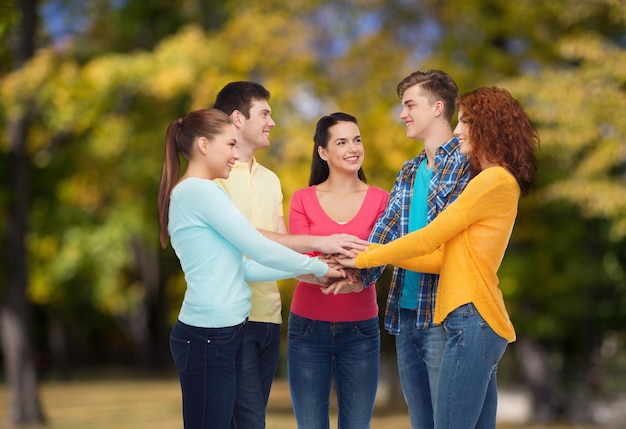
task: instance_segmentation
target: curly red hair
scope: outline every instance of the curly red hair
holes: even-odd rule
[[[526,195],[530,190],[534,181],[536,170],[535,150],[539,147],[539,136],[529,117],[518,101],[513,98],[509,92],[502,88],[496,87],[482,87],[461,96],[458,103],[463,112],[463,120],[468,123],[470,140],[473,147],[473,154],[470,158],[470,166],[476,175],[481,169],[477,159],[483,158],[492,163],[499,164],[508,169],[518,182],[522,195]]]

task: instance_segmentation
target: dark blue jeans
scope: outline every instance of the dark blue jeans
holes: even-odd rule
[[[377,318],[364,321],[333,323],[317,321],[303,318],[291,313],[289,320],[288,337],[288,376],[294,411],[299,429],[329,429],[329,406],[332,383],[334,379],[338,406],[338,429],[369,429],[373,411],[379,377],[380,357],[380,332]]]
[[[216,328],[203,328],[193,327],[177,321],[170,334],[170,350],[179,373],[181,388],[184,429],[229,429],[232,424],[237,386],[237,375],[242,362],[241,347],[245,322],[234,327]]]
[[[242,367],[238,377],[238,385],[234,415],[235,429],[265,429],[265,413],[273,380],[278,366],[280,354],[280,325],[272,323],[253,322],[249,321],[244,328],[243,347],[243,356]]]

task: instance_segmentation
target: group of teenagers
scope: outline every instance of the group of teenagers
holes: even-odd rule
[[[275,280],[298,278],[288,318],[287,366],[292,405],[299,429],[328,429],[331,391],[334,384],[337,400],[339,429],[369,429],[379,380],[380,344],[376,283],[387,265],[394,265],[384,318],[384,328],[395,337],[399,378],[413,429],[495,428],[497,403],[496,371],[499,360],[515,335],[498,283],[498,271],[513,229],[520,197],[528,193],[534,180],[539,136],[522,106],[502,87],[481,87],[460,96],[454,80],[442,70],[412,72],[397,85],[407,138],[423,141],[424,150],[404,163],[390,192],[368,184],[363,169],[365,147],[355,116],[340,112],[321,117],[315,127],[309,185],[295,192],[290,201],[287,229],[280,181],[274,173],[257,162],[255,152],[270,146],[269,133],[275,125],[269,103],[270,93],[261,84],[245,81],[231,82],[219,91],[213,107],[194,111],[172,122],[167,129],[158,201],[161,246],[171,244],[179,260],[187,286],[178,318],[170,334],[170,349],[180,377],[184,428],[265,428],[265,411],[280,355],[281,296]],[[453,131],[451,122],[458,107],[458,123]],[[179,155],[186,159],[184,170]]]

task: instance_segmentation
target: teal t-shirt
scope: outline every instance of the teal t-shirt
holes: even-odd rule
[[[429,188],[433,170],[427,166],[427,158],[424,158],[418,168],[413,187],[413,191],[409,211],[409,233],[427,226],[428,202]],[[422,274],[417,272],[405,270],[402,291],[400,298],[400,308],[413,310],[417,309],[417,293]]]

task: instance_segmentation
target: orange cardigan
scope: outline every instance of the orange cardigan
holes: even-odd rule
[[[492,167],[483,171],[471,180],[460,196],[425,227],[384,245],[371,245],[369,250],[358,255],[355,262],[358,268],[372,267],[391,264],[415,271],[440,273],[434,316],[435,323],[441,323],[449,313],[464,304],[473,303],[483,318],[496,333],[510,342],[515,341],[516,335],[505,306],[497,274],[514,226],[520,194],[520,189],[514,177],[502,167]]]

